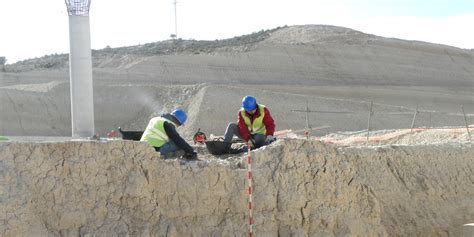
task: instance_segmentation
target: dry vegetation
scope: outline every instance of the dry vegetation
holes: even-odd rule
[[[103,49],[96,50],[92,50],[93,62],[94,66],[100,65],[102,61],[110,57],[121,55],[158,56],[156,55],[190,54],[210,53],[223,48],[228,48],[246,46],[252,45],[268,38],[271,33],[286,27],[286,26],[268,30],[263,30],[249,34],[226,39],[210,41],[206,40],[184,39],[173,39],[155,42],[132,46],[112,48],[108,46]],[[52,54],[37,58],[23,60],[13,64],[6,66],[5,70],[9,72],[21,72],[35,70],[66,68],[69,62],[69,54]]]

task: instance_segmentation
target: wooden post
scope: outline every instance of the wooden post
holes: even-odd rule
[[[371,117],[372,115],[373,101],[371,101],[369,113],[368,118],[367,133],[366,145],[368,146],[369,142],[369,137],[370,127]]]
[[[472,142],[471,137],[470,130],[469,132],[469,127],[466,116],[463,106],[461,104],[461,107],[463,114],[464,119],[467,132],[468,133],[469,141]]]
[[[408,144],[412,144],[411,143],[412,134],[416,118],[418,111],[418,105],[417,105],[414,113],[411,125],[411,128],[409,138]]]

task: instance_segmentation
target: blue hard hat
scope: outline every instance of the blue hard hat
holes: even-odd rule
[[[185,111],[181,109],[177,109],[175,110],[170,114],[173,115],[181,124],[182,125],[183,125],[187,119],[187,115]]]
[[[247,95],[249,96],[245,96],[242,101],[242,107],[243,107],[245,111],[249,112],[257,108],[257,105],[256,100],[253,96]]]

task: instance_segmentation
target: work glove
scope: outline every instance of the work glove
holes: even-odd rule
[[[268,144],[269,144],[276,140],[277,139],[273,136],[271,135],[267,135],[269,136],[266,136],[265,143]]]
[[[185,153],[181,158],[187,159],[188,160],[193,160],[197,159],[197,154],[194,150],[192,153]]]

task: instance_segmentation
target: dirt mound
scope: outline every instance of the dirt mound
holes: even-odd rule
[[[32,235],[40,236],[81,235],[185,236],[189,235],[212,236],[245,236],[247,229],[247,208],[245,156],[224,160],[216,159],[188,162],[177,160],[161,160],[151,147],[139,142],[112,141],[106,142],[17,143],[9,142],[0,144],[1,170],[0,235],[5,236]],[[274,144],[252,152],[254,161],[254,231],[259,236],[284,236],[297,235],[320,236],[402,236],[413,235],[434,236],[459,234],[463,225],[474,219],[472,179],[474,167],[472,157],[474,148],[470,145],[409,146],[391,146],[372,148],[337,148],[314,141],[296,140],[281,140]]]

